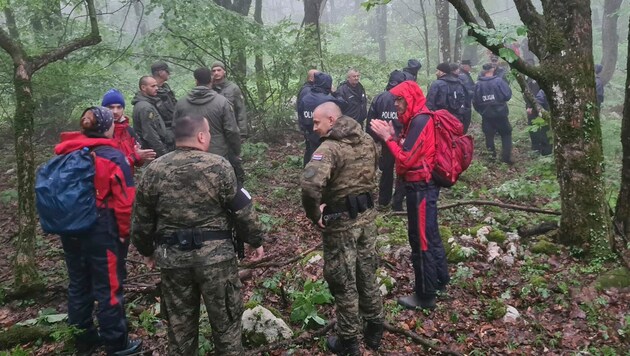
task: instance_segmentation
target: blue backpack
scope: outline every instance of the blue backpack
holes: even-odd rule
[[[53,158],[39,168],[36,174],[35,189],[37,210],[40,218],[40,223],[44,232],[62,235],[69,235],[87,232],[95,224],[98,214],[96,206],[96,193],[94,184],[95,166],[91,150],[86,148]]]

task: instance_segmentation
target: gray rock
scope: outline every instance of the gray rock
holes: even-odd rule
[[[250,344],[258,346],[275,342],[284,339],[290,339],[293,335],[292,329],[287,325],[285,321],[273,315],[271,311],[259,305],[253,308],[245,310],[242,316],[242,325],[243,333]]]
[[[514,307],[509,305],[508,304],[506,313],[503,318],[503,321],[507,323],[512,323],[516,322],[516,320],[520,318],[520,314],[518,310]]]

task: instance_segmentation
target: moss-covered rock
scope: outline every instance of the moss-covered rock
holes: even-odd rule
[[[548,240],[544,239],[540,239],[540,240],[530,246],[530,251],[534,253],[539,253],[548,255],[552,255],[558,253],[559,249],[559,247],[555,244]]]
[[[497,229],[494,229],[485,237],[489,240],[487,241],[496,242],[497,244],[501,244],[505,242],[507,238],[505,232]]]
[[[511,216],[507,213],[499,213],[494,215],[494,219],[499,223],[503,225],[507,225],[510,220],[511,220]]]
[[[489,304],[485,312],[486,316],[487,316],[488,320],[496,320],[502,318],[507,312],[507,307],[503,301],[504,300],[498,299],[493,299]]]
[[[15,346],[32,342],[39,340],[50,340],[51,328],[36,325],[34,326],[13,326],[5,331],[0,332],[0,350],[9,349]]]
[[[469,233],[468,234],[474,237],[475,236],[477,235],[478,230],[487,225],[477,225],[469,229]]]
[[[603,289],[616,288],[623,288],[630,287],[630,271],[624,267],[621,267],[608,271],[599,276],[595,283],[596,287],[601,290]]]
[[[453,244],[450,249],[447,253],[447,261],[450,263],[458,263],[463,262],[469,260],[473,256],[474,256],[479,252],[473,248],[468,247],[464,247],[458,244]]]

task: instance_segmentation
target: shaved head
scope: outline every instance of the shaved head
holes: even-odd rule
[[[307,81],[312,83],[313,81],[314,83],[314,75],[320,72],[316,69],[310,69],[307,73]]]
[[[327,135],[338,118],[342,116],[342,112],[338,105],[333,102],[326,102],[319,105],[313,112],[313,131],[317,133],[321,138]]]

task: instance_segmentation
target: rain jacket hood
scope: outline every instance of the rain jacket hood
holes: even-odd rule
[[[196,86],[187,95],[186,99],[190,104],[197,105],[204,105],[212,101],[216,98],[218,94],[213,90],[208,87],[204,86]]]
[[[91,138],[84,135],[78,131],[73,132],[64,132],[60,134],[61,139],[60,143],[56,145],[54,150],[56,155],[66,154],[84,148],[84,147],[91,148],[98,146],[110,146],[116,148],[117,146],[115,141],[111,139],[107,138]]]
[[[348,116],[341,116],[336,120],[328,134],[324,139],[330,139],[353,145],[360,143],[363,131],[360,125],[357,121],[352,118]]]
[[[331,93],[332,83],[332,78],[329,74],[321,72],[314,74],[313,92],[314,91],[327,94]]]
[[[416,82],[410,81],[406,81],[391,89],[389,92],[395,96],[404,98],[407,103],[407,108],[404,114],[398,116],[398,120],[406,127],[413,118],[422,111],[427,111],[426,104],[426,99],[421,89]]]

